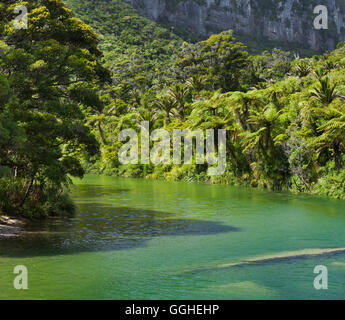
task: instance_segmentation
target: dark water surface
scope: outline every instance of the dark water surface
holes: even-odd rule
[[[88,176],[73,187],[72,195],[79,209],[74,218],[54,219],[27,226],[23,237],[0,241],[0,299],[16,298],[23,299],[331,299],[345,299],[345,251],[329,252],[328,248],[345,248],[345,202],[314,197],[223,186],[113,178],[101,176]],[[29,273],[29,290],[21,291],[13,289],[13,268],[17,265],[25,265]],[[328,268],[328,290],[314,290],[314,267],[321,264]]]

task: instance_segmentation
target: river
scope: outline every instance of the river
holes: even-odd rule
[[[345,247],[345,201],[302,195],[298,195],[219,185],[209,185],[193,183],[155,181],[90,175],[75,182],[71,194],[77,205],[77,214],[72,218],[56,218],[27,226],[23,236],[0,241],[0,299],[345,299],[345,249],[327,250]],[[15,290],[13,284],[15,276],[13,270],[16,265],[25,265],[28,271],[28,290]],[[318,290],[314,289],[314,268],[319,265],[326,266],[328,271],[328,290]]]

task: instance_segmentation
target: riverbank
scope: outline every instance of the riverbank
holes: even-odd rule
[[[23,226],[24,226],[26,222],[22,219],[11,218],[7,216],[0,216],[0,240],[5,239],[11,237],[15,237],[19,235],[23,230]]]
[[[217,176],[209,176],[203,171],[199,173],[195,165],[183,165],[179,167],[158,166],[145,171],[145,167],[137,165],[131,165],[123,166],[123,165],[118,168],[106,169],[95,166],[85,166],[88,174],[103,175],[120,178],[135,178],[170,182],[179,181],[194,183],[213,184],[234,186],[241,187],[247,187],[260,190],[283,191],[289,192],[295,194],[303,194],[326,197],[330,199],[336,199],[345,200],[345,168],[339,172],[332,168],[328,170],[324,170],[323,174],[318,178],[316,182],[306,183],[302,181],[298,176],[292,176],[287,184],[276,189],[274,185],[267,180],[261,180],[249,175],[245,175],[237,177],[230,171],[226,171],[223,175]]]

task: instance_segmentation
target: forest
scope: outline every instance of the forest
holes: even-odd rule
[[[74,177],[82,177],[86,173],[102,174],[127,177],[238,185],[299,193],[316,194],[345,200],[345,45],[340,42],[335,50],[307,57],[300,56],[297,52],[286,52],[279,49],[264,52],[260,55],[250,55],[247,47],[235,39],[230,29],[201,41],[186,40],[175,34],[173,29],[167,29],[141,16],[127,4],[121,1],[87,1],[36,0],[20,2],[28,8],[28,29],[17,29],[13,27],[14,10],[18,1],[0,1],[0,214],[40,218],[51,215],[70,214],[76,209],[67,192]],[[117,138],[122,129],[135,129],[140,137],[141,121],[149,121],[151,130],[162,128],[170,132],[176,129],[226,129],[227,168],[224,174],[217,176],[207,176],[207,164],[158,165],[148,164],[121,165],[118,155],[122,142]]]

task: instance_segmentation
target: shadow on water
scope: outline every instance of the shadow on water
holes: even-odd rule
[[[144,246],[149,239],[160,236],[182,236],[205,235],[237,231],[240,229],[216,222],[173,218],[171,213],[151,210],[144,210],[125,207],[117,207],[107,206],[95,203],[83,203],[78,205],[78,214],[72,218],[58,218],[50,219],[37,223],[27,225],[21,236],[0,241],[0,256],[24,257],[46,255],[69,254],[82,252],[129,249]]]

